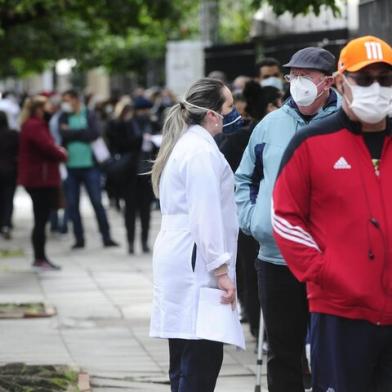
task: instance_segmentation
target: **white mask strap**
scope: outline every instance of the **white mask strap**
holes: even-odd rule
[[[189,102],[185,100],[183,102],[187,105],[197,108],[201,110],[208,111],[206,112],[211,111],[216,114],[223,119],[224,116],[223,115],[219,113],[214,110],[199,106]]]

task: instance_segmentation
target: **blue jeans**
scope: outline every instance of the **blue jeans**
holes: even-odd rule
[[[110,231],[106,213],[101,200],[101,174],[98,168],[68,168],[68,175],[65,188],[69,215],[73,223],[73,226],[76,242],[84,243],[84,231],[80,213],[80,209],[79,205],[80,201],[80,187],[82,183],[85,187],[94,210],[99,228],[103,241],[110,239]]]
[[[223,343],[214,341],[202,340],[169,339],[170,366],[169,375],[171,387],[171,392],[214,392],[216,382],[223,360]]]

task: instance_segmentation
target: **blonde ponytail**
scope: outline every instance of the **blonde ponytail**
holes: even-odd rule
[[[204,78],[193,83],[186,94],[184,101],[173,106],[168,113],[162,130],[163,138],[160,149],[151,171],[151,177],[154,194],[159,198],[159,184],[163,170],[172,152],[175,145],[189,126],[193,124],[202,124],[205,116],[208,110],[220,111],[225,99],[222,91],[225,86],[220,80],[209,78]]]
[[[154,193],[158,198],[159,194],[159,183],[162,172],[171,153],[175,145],[182,135],[186,128],[186,123],[183,117],[182,108],[180,102],[172,107],[169,111],[163,126],[162,135],[163,133],[163,140],[158,154],[152,168],[151,179]]]

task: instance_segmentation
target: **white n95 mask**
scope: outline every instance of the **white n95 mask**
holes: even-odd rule
[[[297,105],[306,107],[311,105],[322,93],[318,94],[317,88],[323,81],[316,85],[316,84],[309,79],[302,76],[298,76],[293,78],[290,82],[290,92],[292,97]]]

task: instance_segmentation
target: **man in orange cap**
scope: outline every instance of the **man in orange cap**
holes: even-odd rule
[[[392,120],[388,117],[392,110],[392,48],[385,42],[373,36],[366,36],[351,40],[341,52],[335,80],[337,88],[343,97],[342,109],[324,120],[310,125],[294,136],[284,154],[273,193],[272,222],[275,239],[290,269],[299,280],[306,283],[310,309],[312,314],[311,333],[313,392],[392,392],[392,138]]]

